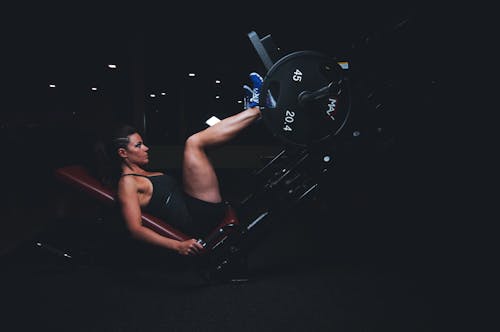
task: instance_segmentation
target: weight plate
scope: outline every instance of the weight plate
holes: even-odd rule
[[[269,104],[269,93],[261,93],[259,102],[263,120],[274,135],[288,143],[301,146],[306,146],[323,140],[333,135],[337,135],[347,121],[350,109],[350,95],[347,80],[344,76],[343,70],[334,58],[312,51],[299,51],[290,54],[280,59],[273,65],[265,76],[261,91],[268,91],[276,101],[275,105]]]

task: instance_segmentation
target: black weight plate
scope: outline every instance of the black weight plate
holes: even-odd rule
[[[266,93],[261,93],[259,101],[263,119],[270,130],[274,135],[288,143],[304,146],[321,141],[331,136],[339,133],[348,118],[350,106],[350,96],[347,81],[344,77],[341,66],[332,58],[314,51],[297,51],[282,58],[273,65],[265,76],[261,91],[270,91],[276,101],[276,106],[272,107],[268,102]],[[332,82],[334,86],[328,94],[319,99],[305,103],[299,102],[299,95],[304,92],[313,92],[325,87]]]

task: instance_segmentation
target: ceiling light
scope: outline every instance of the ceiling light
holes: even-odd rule
[[[188,76],[193,77],[195,76],[195,73],[189,73]]]
[[[96,87],[92,87],[91,90],[93,91],[97,91],[97,88]]]
[[[50,89],[51,88],[55,88],[57,86],[54,84],[49,84]]]
[[[222,82],[220,80],[216,80],[215,82],[216,84],[220,84]]]
[[[151,99],[152,98],[155,98],[157,96],[154,94],[150,94]]]
[[[114,64],[108,64],[108,67],[114,69],[118,67]]]

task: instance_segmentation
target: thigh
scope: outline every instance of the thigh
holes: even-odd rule
[[[220,192],[218,179],[214,167],[203,149],[197,145],[190,143],[185,145],[182,172],[184,191],[191,196],[207,202],[218,203],[222,201]]]

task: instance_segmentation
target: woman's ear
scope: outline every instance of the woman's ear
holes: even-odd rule
[[[127,153],[126,149],[122,148],[119,148],[117,152],[118,154],[121,158],[125,158],[127,157]]]

